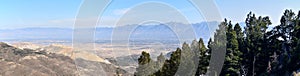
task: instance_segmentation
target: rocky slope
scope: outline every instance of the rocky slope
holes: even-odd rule
[[[97,73],[99,66],[101,66],[101,69],[109,76],[113,76],[119,74],[126,75],[130,75],[130,74],[114,65],[100,62],[87,60],[79,58],[77,59],[73,59],[70,57],[65,55],[47,52],[47,51],[42,49],[38,50],[26,49],[27,48],[20,49],[7,44],[1,42],[0,45],[0,76],[52,76],[76,76],[81,75],[85,76],[98,75],[99,73],[100,72]],[[76,62],[81,62],[76,64],[75,65]]]

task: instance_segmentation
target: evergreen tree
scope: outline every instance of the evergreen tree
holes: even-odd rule
[[[240,64],[242,65],[239,66],[241,75],[247,75],[247,70],[243,64],[247,64],[246,61],[246,59],[242,59],[246,57],[246,56],[247,55],[242,53],[246,53],[246,48],[244,47],[246,47],[245,43],[244,34],[241,27],[237,22],[234,27],[234,30],[236,34],[237,38],[239,51],[243,54],[241,55],[240,56],[241,59]]]
[[[298,44],[299,32],[297,35],[297,33],[299,30],[299,15],[297,15],[291,10],[285,10],[285,11],[280,21],[281,24],[272,29],[270,37],[271,39],[270,40],[276,41],[277,38],[277,41],[276,46],[272,47],[277,50],[275,51],[274,52],[279,55],[278,56],[277,62],[273,62],[273,64],[277,63],[277,65],[273,65],[272,73],[279,75],[286,75],[290,74],[294,71],[298,70],[300,67],[299,62],[298,64],[300,57],[299,59],[300,53],[298,48],[297,50]],[[294,66],[291,66],[292,65]]]
[[[177,48],[176,51],[172,52],[170,59],[166,60],[164,64],[163,63],[163,67],[159,71],[155,73],[157,76],[174,76],[177,71],[178,67],[180,63],[181,55],[181,49],[179,48]]]
[[[246,25],[245,30],[246,37],[245,39],[246,51],[243,53],[248,54],[242,59],[246,59],[245,62],[247,64],[244,64],[248,70],[248,75],[258,75],[266,72],[266,70],[268,66],[268,64],[266,64],[270,59],[270,55],[267,53],[269,52],[264,50],[268,48],[265,47],[266,40],[265,37],[265,33],[268,27],[271,23],[268,16],[264,17],[259,16],[258,19],[251,11],[247,16],[246,20],[245,21]]]
[[[196,74],[196,76],[203,75],[206,73],[209,65],[209,59],[210,59],[208,51],[204,44],[203,40],[204,39],[200,38],[198,43],[199,45],[199,57],[198,55],[199,59],[198,66]],[[211,42],[211,38],[210,41],[208,42]]]
[[[182,47],[181,58],[182,59],[180,63],[180,67],[179,65],[178,70],[176,74],[180,76],[186,75],[188,76],[195,75],[196,71],[195,73],[196,70],[195,66],[196,66],[194,61],[198,61],[196,60],[194,60],[196,56],[196,55],[191,49],[187,43],[183,43]]]
[[[291,57],[291,61],[289,65],[294,65],[289,67],[289,68],[293,68],[289,71],[295,71],[299,69],[300,67],[300,62],[299,64],[300,58],[300,11],[299,11],[297,16],[295,16],[293,21],[294,25],[292,35],[292,47],[293,51],[290,53],[292,54]]]
[[[227,21],[225,18],[225,21],[220,23],[219,26],[218,30],[217,28],[216,30],[212,40],[208,45],[210,55],[209,59],[210,58],[209,64],[208,75],[212,75],[214,76],[220,74],[225,59],[221,59],[224,57],[225,57],[226,49],[226,29]]]
[[[163,65],[165,61],[165,58],[163,54],[161,53],[157,58],[157,68],[161,68]]]
[[[285,24],[288,26],[286,30],[289,32],[287,32],[289,37],[287,38],[290,39],[285,42],[288,50],[286,50],[288,54],[287,53],[288,59],[288,61],[286,67],[288,71],[286,72],[288,73],[292,73],[293,71],[297,71],[300,67],[300,62],[299,64],[300,58],[299,59],[300,55],[300,51],[299,47],[300,47],[299,43],[300,35],[300,28],[299,24],[300,20],[300,10],[297,16],[292,10],[286,10],[283,16],[287,19],[284,20],[286,20]],[[291,66],[292,65],[294,66]]]
[[[196,71],[198,71],[196,73],[197,75],[199,70],[198,69],[200,66],[199,67],[200,63],[199,65],[200,59],[200,57],[201,53],[200,48],[202,48],[197,40],[193,40],[191,44],[191,49],[194,53],[196,57],[195,56],[193,60],[196,60],[194,61],[193,61],[195,65],[195,67],[197,67]]]
[[[146,52],[143,51],[142,54],[138,59],[138,63],[139,65],[136,69],[136,71],[134,75],[137,76],[148,76],[153,74],[153,72],[154,74],[156,70],[155,69],[155,62],[150,58],[150,54]]]
[[[233,27],[230,21],[227,26],[226,34],[227,39],[227,43],[226,54],[224,65],[222,69],[221,75],[224,76],[224,75],[228,76],[233,75],[235,76],[240,75],[240,63],[241,59],[240,56],[242,55],[240,51],[239,52],[238,42],[237,38],[236,33],[233,29]]]
[[[298,62],[297,58],[299,58],[299,56],[296,49],[293,48],[296,46],[297,46],[297,38],[294,33],[296,32],[295,28],[297,27],[297,17],[294,12],[291,11],[293,10],[285,10],[285,11],[280,21],[280,25],[279,25],[275,27],[269,32],[267,33],[268,37],[269,46],[268,48],[273,50],[270,52],[274,53],[274,57],[273,55],[270,62],[269,60],[269,62],[271,65],[269,69],[269,73],[271,74],[282,75],[286,75],[291,73],[299,68],[300,67],[294,67],[298,64],[293,64]],[[291,67],[290,65],[295,65]]]
[[[220,57],[225,56],[225,61],[222,69],[220,75],[224,76],[249,75],[278,76],[287,76],[292,75],[292,73],[300,69],[300,10],[297,16],[292,10],[286,10],[280,20],[280,25],[276,26],[271,30],[267,32],[268,26],[272,24],[268,16],[264,17],[257,17],[251,11],[247,16],[245,21],[246,25],[243,31],[239,24],[232,25],[230,21],[228,23],[226,19],[219,24],[219,29],[216,30],[214,36],[210,38],[206,49],[203,41],[200,37],[199,41],[193,40],[190,46],[186,43],[182,44],[182,49],[178,48],[176,51],[172,52],[170,59],[165,60],[163,53],[157,57],[157,63],[151,60],[149,53],[143,52],[139,59],[138,58],[139,65],[134,75],[143,76],[147,75],[152,76],[167,76],[182,75],[186,75],[190,76],[194,74],[197,76],[205,74],[214,75],[219,73],[218,68],[222,66],[217,66],[221,61],[223,59],[216,59],[216,57]],[[160,69],[155,69],[155,68],[163,67]],[[198,69],[192,69],[196,67]],[[224,55],[222,54],[227,53]]]
[[[191,46],[191,50],[194,52],[198,52],[196,53],[198,57],[200,54],[199,55],[200,46],[197,40],[193,40]]]
[[[164,55],[161,53],[157,58],[157,64],[156,62],[157,67],[156,65],[157,71],[153,74],[151,75],[153,76],[163,76],[162,72],[163,70],[163,66],[165,62],[166,64],[165,60],[166,62]]]

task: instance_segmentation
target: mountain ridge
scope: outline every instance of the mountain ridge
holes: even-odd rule
[[[52,53],[45,50],[35,50],[26,48],[20,49],[10,45],[3,42],[0,42],[0,71],[0,75],[5,75],[19,76],[23,75],[44,76],[51,76],[55,75],[62,76],[71,76],[88,75],[88,76],[96,74],[97,74],[98,70],[100,70],[94,67],[88,67],[91,66],[97,66],[97,67],[101,66],[108,76],[112,76],[117,75],[117,73],[125,75],[130,75],[130,74],[114,65],[110,64],[93,61],[91,61],[79,58],[73,59],[71,57],[60,54]],[[81,70],[84,69],[86,70]]]
[[[1,36],[0,40],[4,41],[25,40],[66,40],[71,41],[72,39],[73,29],[69,28],[54,28],[56,27],[49,28],[33,27],[29,27],[31,28],[13,29],[0,29],[0,36]],[[165,24],[149,25],[138,25],[132,32],[130,36],[130,39],[145,39],[149,40],[154,39],[152,40],[159,39],[167,39],[165,40],[173,39],[177,39],[177,35],[175,34],[173,30],[166,26],[168,23]],[[205,42],[206,41],[210,38],[210,34],[213,34],[213,29],[216,29],[219,22],[213,21],[211,22],[204,22],[191,24],[193,29],[181,29],[183,33],[185,31],[195,30],[195,35],[197,37],[192,39],[196,39],[203,38]],[[111,37],[113,33],[114,29],[119,28],[124,28],[124,29],[132,27],[134,25],[125,25],[127,26],[113,27],[96,27],[95,38],[95,40],[111,40]],[[169,23],[170,24],[179,25],[177,26],[184,27],[189,24],[175,23]],[[192,36],[192,34],[186,34],[186,36]]]

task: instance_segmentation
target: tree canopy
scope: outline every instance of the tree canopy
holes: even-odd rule
[[[135,75],[139,76],[143,75],[158,76],[173,76],[180,72],[185,72],[183,73],[189,76],[194,75],[198,76],[206,74],[214,69],[213,66],[209,68],[210,60],[211,56],[213,52],[226,52],[225,56],[225,60],[220,75],[223,76],[239,76],[243,75],[248,76],[286,76],[293,75],[293,73],[300,69],[300,10],[297,14],[290,10],[285,10],[280,20],[280,24],[272,28],[270,26],[272,23],[268,16],[257,16],[251,12],[247,15],[245,21],[245,26],[238,23],[234,24],[226,19],[220,23],[219,28],[215,32],[214,37],[210,38],[206,46],[205,43],[201,37],[199,40],[193,40],[191,44],[184,43],[181,48],[177,48],[177,50],[172,53],[169,59],[165,58],[161,53],[156,62],[151,59],[149,53],[143,52],[138,61],[140,66],[137,69]],[[153,70],[153,68],[157,68],[159,65],[161,68],[150,74],[141,68],[146,68],[149,70]],[[146,64],[156,64],[156,66],[149,66],[151,65],[141,66]],[[227,49],[223,51],[217,49],[225,48]],[[193,67],[197,69],[185,68],[188,67]],[[179,71],[178,68],[184,69]]]

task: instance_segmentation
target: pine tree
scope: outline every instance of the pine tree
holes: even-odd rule
[[[196,55],[191,49],[187,43],[183,43],[182,48],[181,57],[182,61],[181,59],[180,65],[176,74],[180,76],[186,75],[188,76],[195,75],[196,71],[196,67],[195,67],[196,65],[194,61],[198,61],[196,60],[194,60],[196,56]]]
[[[196,76],[203,75],[206,73],[209,65],[209,61],[210,57],[209,59],[209,53],[206,51],[208,51],[204,44],[203,40],[204,39],[200,38],[198,43],[199,45],[199,57],[198,55],[199,59],[198,66],[196,74]]]
[[[224,65],[222,69],[222,71],[220,75],[224,76],[224,75],[228,76],[233,75],[235,76],[240,75],[240,63],[241,59],[240,57],[242,54],[239,49],[238,45],[238,41],[237,38],[236,33],[233,29],[233,27],[230,21],[227,26],[226,34],[227,39],[227,43],[226,54]]]
[[[144,76],[153,75],[151,74],[155,73],[156,69],[155,71],[155,62],[150,58],[150,54],[146,52],[143,51],[141,56],[138,58],[138,62],[139,66],[136,68],[136,72],[133,74],[136,76]]]
[[[300,57],[299,59],[300,53],[298,48],[297,50],[298,45],[299,33],[297,35],[297,32],[299,32],[299,14],[297,15],[291,10],[285,10],[284,14],[282,15],[280,22],[282,23],[274,28],[275,32],[274,31],[274,36],[278,37],[282,39],[280,43],[278,44],[281,44],[281,47],[276,48],[278,49],[282,49],[279,52],[279,56],[280,60],[278,60],[279,62],[279,66],[283,66],[282,67],[278,67],[278,70],[285,70],[276,72],[280,74],[280,75],[284,75],[292,73],[294,71],[298,70],[300,67],[299,63]],[[291,66],[292,65],[294,66]]]
[[[210,58],[209,64],[208,75],[214,75],[212,76],[219,75],[221,71],[223,65],[224,59],[221,58],[225,57],[226,49],[226,29],[227,21],[225,18],[225,21],[220,23],[219,26],[218,30],[217,28],[211,42],[208,44],[210,56],[209,58]]]
[[[246,54],[243,53],[246,53],[246,48],[244,47],[246,47],[245,43],[244,34],[241,27],[237,22],[234,27],[234,30],[236,34],[238,43],[238,50],[243,54],[241,55],[240,56],[241,60],[240,63],[240,67],[239,65],[241,75],[247,75],[247,70],[243,64],[247,64],[246,61],[246,59],[242,59],[246,57]]]
[[[264,50],[268,48],[265,47],[266,40],[265,37],[265,33],[269,25],[271,25],[271,21],[270,21],[268,16],[264,17],[259,16],[258,19],[251,11],[247,16],[246,20],[245,21],[246,25],[245,30],[246,37],[245,39],[246,51],[243,53],[248,54],[242,59],[246,59],[246,64],[244,64],[248,70],[248,75],[259,75],[265,73],[268,66],[268,64],[267,64],[270,58],[269,57],[268,51],[266,51]]]
[[[172,52],[170,59],[166,60],[164,64],[163,63],[163,67],[159,71],[155,73],[157,76],[174,76],[177,71],[178,67],[180,63],[181,55],[181,49],[179,48],[177,48],[176,51]]]
[[[290,68],[292,68],[291,71],[295,71],[299,69],[300,67],[300,62],[299,64],[300,58],[300,11],[299,11],[297,16],[295,16],[293,21],[294,25],[293,31],[292,34],[292,47],[293,51],[290,53],[292,54],[291,59],[292,57],[291,61],[292,60],[289,65],[294,65],[289,67]]]
[[[200,63],[199,65],[201,52],[200,49],[202,48],[197,40],[193,40],[191,44],[191,49],[193,53],[194,51],[195,56],[193,60],[195,61],[193,61],[195,66],[196,68],[197,66],[196,72],[195,72],[197,76],[199,70],[198,69],[200,66],[199,67]]]
[[[161,53],[157,58],[157,64],[158,68],[161,68],[164,62],[165,62],[165,58],[163,54]]]
[[[157,71],[151,75],[154,76],[163,76],[162,72],[163,70],[163,66],[165,62],[166,64],[166,61],[164,55],[161,53],[157,58],[156,67]]]
[[[297,63],[299,60],[299,54],[298,49],[296,49],[298,41],[297,35],[296,32],[300,29],[297,29],[299,18],[292,10],[285,10],[282,17],[281,16],[280,24],[272,29],[271,31],[267,33],[269,37],[268,41],[272,43],[268,43],[274,45],[268,45],[273,47],[268,47],[273,49],[272,53],[273,52],[277,55],[278,55],[276,59],[271,59],[274,61],[269,61],[273,63],[272,64],[270,71],[271,74],[282,75],[286,75],[291,73],[296,70],[300,68]],[[277,62],[274,62],[275,61]],[[294,66],[291,66],[292,65]]]
[[[222,59],[212,59],[218,57],[222,57],[225,52],[225,60],[224,65],[221,71],[220,75],[236,76],[237,75],[256,75],[271,76],[278,75],[282,76],[291,75],[300,68],[300,14],[300,10],[297,16],[292,10],[286,10],[280,20],[280,25],[276,26],[271,30],[267,32],[268,26],[272,24],[268,16],[264,17],[257,17],[251,11],[247,16],[246,21],[245,19],[246,26],[243,31],[239,24],[232,25],[230,21],[228,23],[226,19],[219,24],[219,29],[216,30],[214,36],[210,38],[206,49],[202,38],[198,39],[200,41],[194,40],[190,46],[186,43],[183,44],[181,49],[178,47],[176,51],[172,52],[170,59],[165,60],[163,53],[157,57],[157,63],[151,60],[149,53],[143,52],[139,59],[138,58],[139,65],[135,74],[135,75],[139,76],[143,75],[156,76],[167,76],[182,75],[186,75],[190,76],[194,74],[197,76],[205,74],[212,75],[218,74],[218,70],[219,68],[218,63],[223,62]],[[155,69],[155,68],[163,67],[160,69]],[[196,67],[197,69],[190,69]],[[196,73],[192,73],[195,71],[196,70]]]

